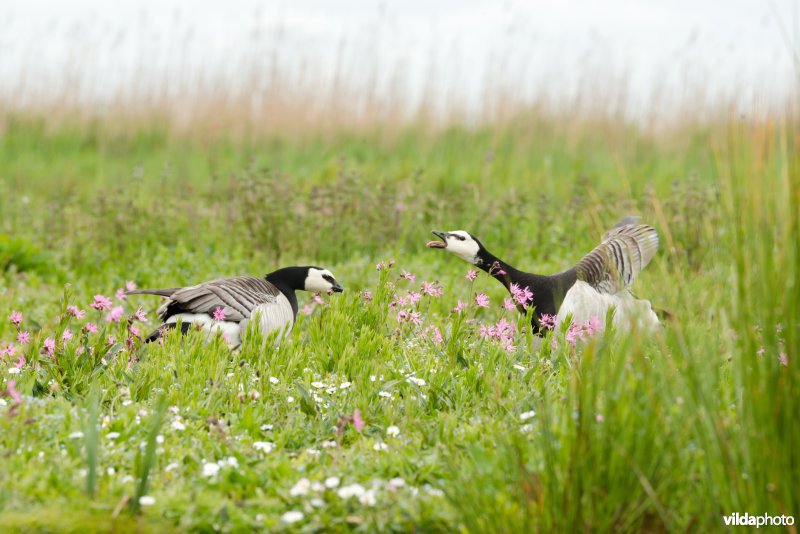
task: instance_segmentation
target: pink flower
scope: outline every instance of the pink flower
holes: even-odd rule
[[[306,315],[310,315],[313,311],[313,307],[309,306],[310,305],[305,305],[302,309],[301,311]]]
[[[489,306],[489,296],[483,293],[480,293],[476,295],[475,300],[477,306],[479,307],[488,308]]]
[[[364,427],[364,422],[361,416],[361,413],[359,409],[355,409],[352,417],[352,421],[355,428],[359,433]]]
[[[781,323],[777,323],[775,329],[776,333],[781,333],[783,328]]]
[[[460,299],[457,301],[457,305],[452,311],[456,313],[460,313],[466,308],[466,304],[462,303]]]
[[[598,423],[602,423],[604,420],[604,416],[601,414],[597,414],[595,418]]]
[[[131,325],[129,328],[129,332],[132,333],[130,334],[136,337],[140,337],[140,329],[136,326]]]
[[[319,305],[323,305],[324,303],[324,301],[319,294],[316,294],[312,296],[312,301],[317,304]]]
[[[124,310],[122,306],[117,306],[112,308],[105,318],[105,321],[110,322],[120,322],[123,314]]]
[[[70,329],[65,329],[62,334],[62,341],[67,342],[72,339],[73,335],[73,334]]]
[[[3,353],[7,354],[9,356],[13,356],[16,351],[16,349],[15,345],[11,344],[9,344],[6,349],[4,349]]]
[[[533,294],[527,286],[523,288],[516,283],[512,283],[509,288],[510,293],[511,292],[513,300],[519,304],[526,310],[528,303],[533,299]]]
[[[422,324],[421,313],[419,312],[412,312],[409,317],[410,322],[418,326]]]
[[[443,342],[443,337],[438,327],[433,327],[434,329],[433,339],[435,343],[440,344]]]
[[[409,292],[408,297],[408,299],[409,303],[413,305],[421,299],[421,293],[417,292]]]
[[[20,325],[23,319],[23,314],[20,312],[16,311],[12,311],[10,315],[9,314],[9,319],[14,326],[18,328]]]
[[[788,367],[788,357],[787,353],[783,352],[782,351],[779,355],[779,362],[782,366],[787,367]]]
[[[408,280],[413,282],[416,278],[417,277],[413,274],[405,270],[403,270],[400,276]]]
[[[443,291],[441,287],[435,287],[434,283],[428,282],[422,282],[421,289],[422,293],[429,296],[438,297],[442,295]]]
[[[114,336],[110,335],[107,338],[107,345],[114,345],[116,341],[115,340]]]
[[[503,308],[507,310],[512,310],[516,309],[516,305],[513,300],[512,298],[504,298]]]
[[[7,383],[7,394],[13,399],[16,404],[22,404],[22,398],[19,392],[15,389],[16,381],[14,380],[9,380]]]
[[[383,262],[379,262],[376,266],[376,270],[378,271],[382,271],[385,267],[384,263]]]
[[[362,293],[364,301],[368,302],[372,302],[373,301],[373,297],[370,291],[366,291],[366,290]]]
[[[30,335],[28,331],[20,331],[17,336],[17,342],[21,345],[26,345],[30,340]]]
[[[499,262],[495,261],[492,265],[492,266],[490,270],[490,274],[502,276],[508,274],[502,268]]]
[[[93,308],[99,311],[102,311],[111,308],[112,304],[112,301],[106,297],[100,294],[94,295],[94,301],[89,305]]]
[[[96,325],[88,321],[84,327],[87,333],[97,333],[98,329]]]
[[[598,317],[594,316],[588,321],[584,325],[584,329],[586,333],[589,337],[593,336],[602,329],[602,323]]]
[[[555,327],[556,323],[556,316],[548,314],[542,314],[539,319],[540,327],[551,330]]]
[[[126,281],[125,287],[128,292],[136,290],[137,286],[133,281]]]
[[[760,357],[764,355],[765,353],[765,347],[762,346],[757,350],[756,355]]]
[[[14,365],[15,367],[20,369],[22,368],[26,365],[26,361],[25,356],[21,354],[18,359],[16,363]]]
[[[80,319],[84,317],[86,312],[84,310],[80,310],[77,306],[73,305],[69,305],[68,307],[67,305],[67,313],[71,316]]]
[[[408,317],[408,312],[404,310],[401,310],[397,312],[396,318],[398,322],[402,322],[406,320]]]
[[[224,321],[226,316],[225,312],[223,308],[218,306],[214,310],[212,316],[215,321]]]
[[[55,340],[49,337],[44,340],[43,344],[42,353],[47,356],[53,356],[55,349]]]
[[[145,313],[141,307],[136,310],[133,315],[134,319],[135,319],[141,322],[147,322],[147,316],[146,311]]]
[[[124,289],[120,288],[116,291],[115,295],[116,299],[120,301],[124,301],[127,297],[127,296]]]
[[[583,330],[582,325],[576,323],[572,323],[569,328],[567,332],[566,337],[567,342],[573,346],[575,346],[577,342],[582,339],[584,334]]]
[[[474,281],[477,277],[478,273],[476,270],[470,270],[466,273],[465,278],[470,281]]]

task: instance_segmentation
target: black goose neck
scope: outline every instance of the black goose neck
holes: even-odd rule
[[[477,258],[478,262],[477,266],[504,285],[508,289],[510,284],[514,283],[520,273],[521,272],[485,249],[483,247],[479,252]]]
[[[286,267],[274,271],[266,275],[265,279],[280,289],[285,293],[289,291],[293,292],[297,290],[301,290],[305,288],[305,282],[308,271],[308,267]]]

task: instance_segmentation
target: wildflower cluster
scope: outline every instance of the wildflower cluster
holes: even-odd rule
[[[502,317],[496,324],[488,326],[486,325],[480,325],[479,335],[482,339],[497,340],[506,351],[515,351],[517,347],[514,342],[517,331],[517,326]]]

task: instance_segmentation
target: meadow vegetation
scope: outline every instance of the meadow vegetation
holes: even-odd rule
[[[797,365],[800,327],[800,124],[794,112],[719,117],[701,122],[687,117],[660,131],[610,115],[556,116],[526,107],[507,120],[432,125],[423,119],[316,130],[313,123],[284,134],[274,129],[228,131],[204,118],[183,129],[157,114],[50,117],[4,110],[0,138],[0,459],[0,531],[248,531],[252,529],[316,531],[721,531],[723,516],[732,512],[800,516],[800,372]],[[544,274],[568,268],[594,246],[605,229],[627,214],[637,214],[660,231],[661,250],[636,283],[635,292],[674,316],[655,337],[608,333],[569,343],[564,331],[550,332],[540,345],[525,329],[526,319],[502,308],[505,290],[483,274],[471,282],[466,263],[424,246],[431,229],[467,229],[514,266]],[[233,355],[219,339],[207,344],[197,334],[143,347],[139,338],[154,326],[158,298],[113,296],[130,281],[140,287],[172,287],[235,274],[260,274],[290,264],[330,267],[347,291],[318,301],[303,294],[295,331],[278,348],[255,334]],[[514,338],[509,346],[480,333],[503,318]],[[489,308],[477,306],[477,294],[489,295]]]

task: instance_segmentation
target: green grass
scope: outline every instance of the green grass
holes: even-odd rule
[[[0,141],[0,347],[16,340],[16,331],[6,316],[19,309],[34,340],[0,362],[1,392],[14,379],[23,405],[6,396],[0,412],[0,532],[329,530],[382,531],[722,531],[722,515],[733,513],[800,515],[800,432],[798,350],[800,286],[800,142],[795,121],[686,127],[680,141],[646,136],[634,128],[599,123],[569,130],[543,120],[437,134],[413,129],[302,139],[194,139],[148,130],[117,134],[96,125],[53,131],[21,118],[7,123]],[[431,229],[468,229],[505,260],[528,271],[553,272],[569,267],[593,247],[604,229],[629,213],[639,214],[661,232],[662,250],[636,283],[635,291],[675,316],[656,337],[609,335],[571,348],[557,332],[557,349],[521,333],[513,352],[478,337],[479,327],[505,316],[522,327],[526,319],[501,311],[503,288],[483,275],[470,284],[465,262],[424,246]],[[310,263],[329,267],[348,290],[315,306],[278,348],[254,335],[233,355],[218,341],[172,337],[163,345],[127,347],[128,323],[108,323],[89,304],[96,293],[110,296],[129,279],[143,287],[188,284],[220,276],[265,273],[279,266]],[[388,303],[426,281],[438,281],[445,293],[415,304],[423,325],[399,324]],[[451,314],[458,300],[471,302],[476,291],[490,294],[492,308]],[[144,305],[152,325],[157,299],[137,296],[124,302],[126,317]],[[39,353],[45,337],[60,337],[68,327],[75,337],[56,348],[56,359]],[[358,408],[367,424],[360,433],[346,419]],[[336,493],[354,483],[364,487],[361,498]],[[303,519],[288,526],[280,517],[288,511],[302,511]],[[89,312],[81,321],[65,314],[69,303]],[[81,333],[86,320],[101,326],[98,334]],[[437,327],[445,340],[438,344],[423,330]],[[10,370],[20,353],[28,360],[18,374]],[[391,259],[395,267],[378,271],[374,265]],[[413,283],[399,277],[402,269],[418,276]],[[339,486],[324,488],[327,477],[339,477]]]

